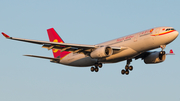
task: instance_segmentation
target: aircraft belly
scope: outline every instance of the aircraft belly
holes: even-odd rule
[[[83,54],[73,53],[70,54],[66,57],[61,60],[60,63],[66,65],[72,66],[83,67],[90,66],[94,65],[97,61],[97,59],[93,59],[90,57]]]

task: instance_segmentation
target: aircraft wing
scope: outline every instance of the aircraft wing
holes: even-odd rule
[[[77,44],[65,43],[53,42],[45,41],[33,40],[27,39],[17,38],[11,37],[6,34],[2,32],[2,33],[5,38],[19,41],[27,42],[37,44],[43,45],[42,48],[47,48],[48,50],[53,49],[57,49],[62,51],[66,51],[79,52],[90,52],[94,49],[99,48],[97,47],[101,47],[102,46],[95,45],[91,45]],[[117,51],[118,50],[127,48],[125,47],[111,47],[112,49]]]

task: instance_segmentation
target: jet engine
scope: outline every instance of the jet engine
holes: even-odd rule
[[[91,52],[90,56],[92,57],[90,58],[97,58],[95,59],[99,58],[102,58],[107,57],[113,54],[113,52],[112,48],[107,46],[102,46],[104,47],[100,47],[96,49],[92,52]]]
[[[144,57],[144,62],[147,64],[153,64],[162,62],[166,59],[166,55],[164,51],[160,51],[162,52],[154,52],[149,54],[151,55],[148,55],[145,59]]]

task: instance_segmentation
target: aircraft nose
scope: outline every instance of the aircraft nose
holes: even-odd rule
[[[179,33],[180,32],[176,31],[174,37],[175,35],[175,39],[179,34]]]

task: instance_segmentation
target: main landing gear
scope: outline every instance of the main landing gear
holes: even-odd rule
[[[129,70],[132,71],[133,70],[133,66],[129,66],[130,64],[131,61],[132,63],[132,59],[128,59],[130,60],[127,60],[127,65],[126,63],[125,70],[124,68],[121,72],[122,75],[126,74],[127,76],[129,74]]]
[[[91,72],[95,72],[93,71],[98,72],[100,67],[101,69],[102,67],[102,63],[97,63],[99,64],[95,64],[95,67],[91,67],[90,71],[91,69]]]

